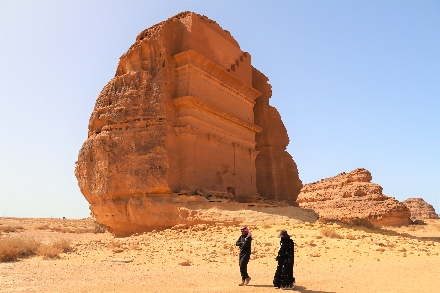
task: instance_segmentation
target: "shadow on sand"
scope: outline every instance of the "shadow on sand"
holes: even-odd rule
[[[293,291],[305,293],[335,293],[337,292],[329,291],[321,291],[311,290],[306,288],[302,286],[295,286],[293,290],[286,290],[287,291]],[[247,287],[266,288],[273,288],[275,289],[273,285],[247,285]],[[285,290],[276,290],[276,292],[284,292]]]
[[[403,233],[395,231],[390,229],[382,228],[370,228],[359,226],[351,226],[348,224],[341,222],[342,223],[346,225],[346,228],[373,234],[380,234],[390,236],[399,236],[408,238],[413,239],[421,239],[427,241],[429,241],[440,242],[440,237],[418,237],[407,233]]]
[[[337,292],[329,291],[321,291],[311,290],[306,288],[302,286],[295,286],[293,290],[294,291],[306,293],[335,293]]]

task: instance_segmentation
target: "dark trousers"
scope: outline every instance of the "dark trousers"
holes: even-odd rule
[[[251,256],[245,255],[240,255],[239,258],[239,264],[241,276],[243,281],[247,278],[249,278],[249,276],[247,272],[247,267],[250,257]]]

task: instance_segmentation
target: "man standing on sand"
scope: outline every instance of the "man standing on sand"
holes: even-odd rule
[[[294,243],[288,234],[286,230],[281,230],[278,236],[280,239],[280,245],[278,253],[276,259],[278,263],[276,272],[274,277],[273,284],[275,287],[280,288],[286,290],[294,288],[295,283],[295,279],[293,276],[294,254]]]
[[[236,243],[236,246],[240,246],[239,260],[240,274],[241,272],[242,282],[238,285],[240,286],[244,286],[248,284],[251,279],[248,274],[247,271],[247,265],[250,259],[251,249],[252,235],[249,230],[248,227],[244,226],[240,228],[242,234],[239,238]]]

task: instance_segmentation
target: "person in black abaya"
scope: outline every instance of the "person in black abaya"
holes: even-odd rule
[[[273,285],[278,288],[285,289],[293,289],[295,283],[295,279],[293,276],[294,254],[294,243],[288,234],[286,230],[282,230],[277,237],[280,237],[280,245],[277,258],[276,259],[278,263],[276,271],[274,276]]]

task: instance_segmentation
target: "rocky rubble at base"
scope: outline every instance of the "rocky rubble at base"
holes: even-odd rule
[[[320,180],[320,181],[304,185],[298,197],[297,201],[301,208],[305,208],[312,209],[316,212],[323,218],[351,222],[363,219],[367,220],[376,227],[387,226],[409,225],[411,215],[409,210],[406,206],[395,199],[387,196],[382,193],[382,186],[371,182],[372,178],[371,174],[367,169],[359,168],[347,173],[344,172],[336,176]]]
[[[212,225],[220,223],[227,226],[236,225],[240,225],[248,221],[258,224],[274,223],[274,215],[277,215],[276,221],[287,221],[291,220],[298,221],[314,222],[318,219],[318,215],[314,211],[291,206],[285,204],[263,203],[240,203],[224,199],[194,195],[172,194],[174,195],[156,196],[143,196],[137,199],[132,198],[127,201],[119,201],[117,204],[113,203],[105,203],[111,206],[113,213],[110,215],[105,214],[101,215],[100,219],[104,219],[104,223],[112,222],[112,225],[107,227],[114,235],[121,236],[126,236],[138,233],[155,230],[160,231],[179,225],[189,227],[201,224],[207,224]]]

